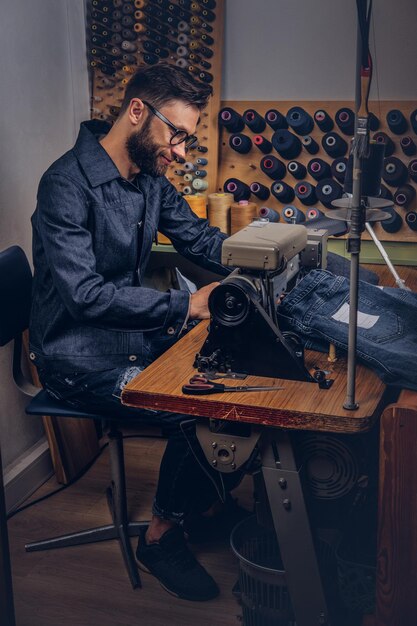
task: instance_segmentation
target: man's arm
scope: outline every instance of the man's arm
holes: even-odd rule
[[[194,263],[220,275],[227,275],[232,271],[221,264],[221,247],[227,236],[216,227],[211,227],[207,220],[199,218],[193,213],[189,206],[170,182],[166,179],[163,183],[163,197],[160,216],[159,228],[162,233],[170,238],[174,246],[179,253]]]

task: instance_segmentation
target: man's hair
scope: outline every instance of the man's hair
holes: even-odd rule
[[[132,98],[141,98],[158,108],[174,100],[180,100],[195,106],[200,110],[205,107],[212,92],[212,86],[198,81],[186,70],[166,63],[162,63],[154,66],[140,67],[133,75],[127,85],[121,107],[120,114],[126,111]]]

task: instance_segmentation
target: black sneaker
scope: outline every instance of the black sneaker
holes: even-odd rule
[[[187,546],[181,529],[176,526],[163,534],[158,543],[146,544],[146,528],[141,529],[136,555],[140,568],[154,575],[166,591],[182,599],[194,601],[205,601],[217,597],[219,593],[219,588],[214,580],[198,562]]]
[[[184,519],[183,526],[184,532],[186,533],[187,539],[190,543],[203,543],[213,541],[229,541],[231,532],[239,522],[253,514],[253,513],[239,506],[234,499],[229,498],[226,502],[223,508],[219,513],[212,516],[207,516],[197,513],[191,514]]]

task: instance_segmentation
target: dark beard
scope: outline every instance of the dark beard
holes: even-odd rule
[[[130,160],[139,168],[141,173],[148,174],[153,177],[158,177],[163,176],[166,172],[169,165],[158,163],[158,155],[160,147],[152,141],[150,130],[150,118],[148,118],[140,130],[130,135],[126,142],[126,146]]]

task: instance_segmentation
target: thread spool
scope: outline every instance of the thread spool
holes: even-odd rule
[[[215,43],[214,38],[209,35],[206,33],[202,33],[200,37],[202,42],[206,45],[212,45]]]
[[[287,169],[288,173],[292,175],[295,179],[300,180],[304,179],[306,175],[307,171],[305,166],[301,163],[297,161],[293,160],[294,161],[290,161],[287,165]]]
[[[265,119],[268,124],[273,130],[282,129],[288,129],[288,124],[284,115],[275,109],[269,109],[265,114]]]
[[[417,109],[415,109],[410,115],[410,122],[414,132],[415,133],[417,134]]]
[[[394,233],[398,232],[401,228],[403,223],[402,217],[393,209],[389,208],[385,208],[384,211],[389,213],[390,217],[385,220],[382,220],[380,223],[383,230],[389,233]]]
[[[224,127],[228,132],[233,133],[238,133],[244,129],[245,124],[241,116],[236,111],[229,107],[224,107],[226,108],[221,109],[218,115],[218,121],[219,125]]]
[[[307,165],[308,172],[314,179],[318,181],[331,176],[331,169],[329,164],[324,160],[319,158],[315,158],[310,160]]]
[[[328,208],[333,208],[331,203],[342,196],[343,189],[339,183],[331,178],[326,178],[319,181],[316,187],[316,196],[318,201]]]
[[[189,161],[184,163],[184,167],[185,171],[190,172],[194,171],[195,167],[195,165],[191,162]]]
[[[400,144],[401,147],[405,155],[409,156],[413,156],[416,152],[417,150],[416,145],[412,138],[410,136],[406,136],[401,139]]]
[[[257,210],[257,206],[254,202],[250,202],[246,200],[241,200],[241,201],[232,203],[230,211],[230,231],[232,235],[251,223],[256,216]]]
[[[408,209],[411,203],[415,200],[416,194],[416,190],[412,185],[408,184],[404,184],[395,191],[394,196],[394,201],[399,207],[404,209]]]
[[[385,146],[385,150],[384,157],[390,157],[395,151],[395,143],[386,133],[382,132],[378,132],[373,135],[373,141],[374,141]]]
[[[132,41],[136,40],[137,36],[137,33],[144,29],[143,25],[137,24],[135,24],[133,31],[132,31],[128,29],[123,29],[121,32],[121,36],[123,40],[127,40]],[[137,26],[138,28],[135,27]]]
[[[324,213],[317,208],[315,207],[311,207],[313,208],[308,209],[306,213],[306,217],[307,221],[312,222],[324,217]]]
[[[378,197],[380,194],[381,178],[384,160],[384,147],[381,143],[370,142],[369,147],[369,153],[368,157],[362,159],[362,171],[361,196]],[[353,155],[349,155],[344,183],[344,192],[349,193],[353,193]]]
[[[417,213],[414,211],[410,211],[406,213],[405,220],[406,223],[409,228],[414,231],[417,231]]]
[[[286,169],[285,164],[276,157],[272,155],[267,155],[261,159],[260,166],[262,171],[270,178],[274,180],[279,180],[284,178],[286,174]]]
[[[271,222],[272,222],[276,223],[280,221],[280,216],[279,212],[265,206],[261,206],[259,210],[258,215],[263,219],[267,219]]]
[[[249,200],[251,194],[250,187],[246,184],[238,179],[234,178],[230,178],[225,181],[223,188],[225,192],[232,193],[234,198],[234,202],[238,202],[242,200]]]
[[[309,153],[313,155],[318,153],[319,149],[319,146],[317,142],[309,135],[303,135],[301,139],[302,144],[307,151]]]
[[[349,108],[343,107],[336,112],[335,116],[335,120],[337,125],[342,133],[346,135],[352,136],[354,133],[355,115],[353,111]]]
[[[408,128],[408,123],[404,115],[401,111],[397,109],[393,109],[388,112],[386,117],[387,123],[390,129],[393,133],[398,135],[406,132]]]
[[[212,82],[214,78],[212,74],[208,72],[204,72],[202,71],[198,74],[200,80],[207,83],[211,83]]]
[[[204,191],[208,189],[208,182],[200,178],[195,178],[192,182],[192,188],[196,191]]]
[[[190,186],[188,185],[183,188],[183,195],[191,195],[193,192],[193,188]]]
[[[340,182],[344,184],[346,174],[348,158],[344,157],[340,157],[332,162],[331,169],[331,176]]]
[[[272,149],[272,145],[271,142],[261,135],[255,135],[253,139],[253,141],[255,145],[262,153],[266,154],[270,153]]]
[[[151,53],[147,53],[143,55],[143,59],[146,64],[151,65],[157,64],[159,61],[159,57],[155,54]]]
[[[194,173],[195,176],[201,178],[203,178],[207,176],[207,170],[201,169],[196,169]]]
[[[285,203],[291,202],[294,198],[294,191],[292,187],[286,183],[282,181],[277,181],[279,182],[274,182],[271,186],[271,192],[280,202]]]
[[[314,114],[314,120],[322,132],[329,132],[333,129],[334,125],[332,118],[328,115],[326,111],[319,109]]]
[[[174,169],[174,174],[178,176],[184,176],[186,172],[184,171],[186,170],[178,169]]]
[[[205,194],[198,193],[191,195],[184,195],[183,197],[187,202],[193,211],[198,217],[206,219],[207,217],[207,198]]]
[[[329,132],[324,135],[322,139],[322,147],[330,157],[335,158],[340,157],[345,155],[347,150],[348,146],[347,142],[339,135],[335,132]]]
[[[314,121],[310,114],[301,107],[292,107],[288,112],[286,116],[287,121],[289,126],[299,135],[308,135],[313,130],[314,126]]]
[[[302,147],[300,139],[295,135],[289,131],[284,129],[280,129],[275,131],[272,137],[272,143],[275,149],[283,158],[288,159],[294,159],[298,157],[301,151]]]
[[[230,234],[230,209],[231,205],[234,201],[233,195],[230,193],[212,193],[208,195],[208,218],[211,225],[219,228],[223,233]]]
[[[178,57],[188,57],[188,48],[185,46],[181,45],[176,48],[176,53]]]
[[[177,28],[179,32],[188,32],[190,29],[190,25],[184,20],[182,20],[178,23]]]
[[[258,133],[263,132],[266,126],[266,123],[264,119],[256,110],[252,109],[247,109],[243,114],[243,119],[245,123],[253,132]]]
[[[192,182],[194,178],[193,173],[188,172],[184,174],[184,181],[187,182]]]
[[[406,183],[408,176],[408,172],[407,168],[403,162],[399,159],[395,157],[390,157],[384,160],[383,172],[382,176],[385,183],[391,186],[398,187]]]
[[[206,153],[208,152],[208,148],[207,147],[202,145],[198,145],[196,148],[197,151],[201,153]]]
[[[415,182],[417,182],[417,159],[413,159],[409,164],[408,166],[408,170],[410,178]]]
[[[262,200],[266,200],[269,198],[270,194],[270,190],[264,185],[260,183],[255,181],[256,182],[251,183],[250,186],[251,193],[257,197]]]
[[[249,137],[241,133],[237,133],[230,136],[229,141],[229,146],[234,150],[239,153],[243,154],[247,154],[251,150],[252,146],[252,141]]]
[[[304,205],[309,206],[313,205],[316,201],[316,197],[315,186],[310,183],[306,181],[301,181],[296,184],[294,189],[295,195]]]
[[[301,223],[305,222],[306,218],[304,212],[298,208],[292,205],[284,207],[282,214],[285,222],[290,223]]]
[[[177,67],[179,67],[184,69],[188,67],[188,63],[186,59],[182,57],[181,57],[177,59],[175,63]]]
[[[208,164],[208,160],[207,159],[202,157],[197,157],[195,163],[199,166],[204,166]]]
[[[380,126],[380,121],[379,119],[374,113],[370,112],[368,116],[370,130],[373,132],[378,130]]]
[[[289,109],[286,116],[286,120],[289,126],[299,135],[305,135],[309,134],[312,130],[314,126],[314,121],[311,115],[305,111],[302,107],[295,106]]]
[[[379,197],[393,201],[393,195],[389,188],[382,184],[380,186],[380,190]]]

